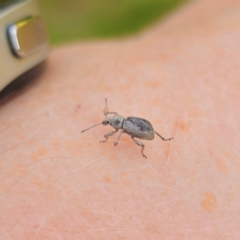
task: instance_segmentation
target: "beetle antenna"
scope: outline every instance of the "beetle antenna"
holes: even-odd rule
[[[86,129],[81,131],[81,133],[82,133],[94,127],[101,125],[102,123],[98,124],[97,124],[90,127]]]

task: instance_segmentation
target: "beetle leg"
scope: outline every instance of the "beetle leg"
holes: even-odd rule
[[[122,134],[123,132],[124,134],[124,130],[121,130],[121,131],[117,139],[118,140],[114,142],[114,146],[116,146],[117,145],[120,138]]]
[[[110,132],[104,135],[104,137],[107,139],[99,142],[102,143],[103,143],[107,141],[109,136],[111,136],[117,132],[119,130],[115,130],[117,131]]]
[[[106,105],[104,111],[103,110],[104,116],[105,114],[107,119],[108,108],[107,103],[107,99],[105,97],[105,103]]]
[[[155,133],[164,141],[169,141],[173,139],[175,138],[170,138],[168,139],[164,138],[158,133],[154,130]]]
[[[113,112],[105,112],[104,110],[104,115],[111,114],[119,115],[117,114],[119,113]]]
[[[119,115],[115,112],[108,112],[108,109],[107,100],[105,97],[105,101],[106,105],[105,108],[103,112],[107,119],[107,114],[112,114]]]
[[[145,145],[133,138],[135,137],[132,137],[132,139],[137,145],[138,145],[142,147],[141,152],[143,156],[143,157],[147,158],[146,155],[145,156],[143,152]]]

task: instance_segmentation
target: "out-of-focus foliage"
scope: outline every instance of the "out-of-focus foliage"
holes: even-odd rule
[[[124,36],[138,31],[164,15],[184,2],[186,0],[67,0],[39,0],[48,28],[50,37],[52,43],[57,43],[82,39],[88,39],[112,37]]]
[[[0,0],[0,7],[1,7],[12,2],[11,0]]]

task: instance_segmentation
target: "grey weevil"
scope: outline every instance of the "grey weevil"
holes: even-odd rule
[[[164,138],[158,133],[154,130],[152,124],[148,121],[142,118],[134,117],[129,117],[125,118],[119,115],[118,113],[114,112],[108,112],[107,99],[105,99],[106,105],[106,107],[104,111],[105,118],[102,123],[94,125],[86,129],[81,131],[82,133],[96,126],[103,125],[105,126],[109,124],[111,126],[116,130],[108,133],[104,135],[104,136],[106,140],[100,141],[102,143],[106,142],[110,136],[111,136],[117,132],[118,132],[118,130],[122,129],[117,139],[118,140],[114,142],[114,146],[116,146],[123,132],[131,136],[132,140],[138,145],[142,147],[141,152],[143,156],[143,157],[148,158],[144,154],[143,152],[145,145],[135,139],[136,138],[147,140],[153,140],[154,138],[154,133],[158,135],[163,141],[169,141],[173,139],[174,138],[170,138],[168,139]],[[114,116],[107,117],[108,114],[114,114]]]

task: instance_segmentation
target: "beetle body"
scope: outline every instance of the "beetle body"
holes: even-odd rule
[[[114,142],[115,147],[117,145],[122,133],[125,133],[131,136],[132,140],[138,145],[142,147],[141,151],[143,156],[146,158],[146,157],[143,152],[145,146],[139,141],[134,138],[137,138],[147,140],[153,140],[154,138],[154,133],[155,133],[164,141],[168,141],[174,139],[172,138],[166,139],[161,136],[160,134],[155,131],[151,123],[148,121],[142,118],[134,117],[129,117],[125,118],[121,116],[115,112],[108,112],[107,104],[107,100],[105,99],[106,103],[106,107],[104,111],[104,114],[106,117],[102,122],[102,123],[95,125],[82,131],[83,132],[84,132],[91,128],[102,124],[104,126],[108,125],[112,126],[115,130],[104,135],[105,139],[105,140],[101,141],[99,141],[103,143],[107,141],[109,136],[111,136],[120,130],[122,130],[121,131],[117,139],[118,140]],[[114,114],[113,116],[107,117],[108,113],[109,114]]]
[[[136,117],[128,117],[124,120],[123,124],[123,128],[124,132],[133,137],[146,140],[153,140],[154,138],[154,130],[151,123],[148,121],[144,119]]]

